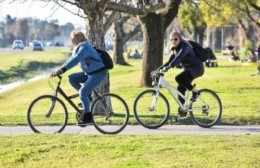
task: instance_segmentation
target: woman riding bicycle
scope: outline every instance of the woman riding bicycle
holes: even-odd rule
[[[56,76],[62,74],[76,65],[79,64],[83,72],[74,73],[68,76],[70,84],[79,92],[80,97],[83,107],[83,111],[82,122],[78,122],[78,126],[85,127],[87,123],[92,123],[93,120],[90,108],[90,98],[89,96],[96,87],[108,76],[108,70],[103,68],[104,65],[99,55],[95,49],[87,42],[85,35],[81,32],[73,31],[71,34],[72,44],[73,42],[74,49],[71,56],[61,67],[51,74],[51,76]]]
[[[192,49],[192,45],[181,37],[180,33],[176,32],[172,32],[170,35],[170,39],[171,41],[173,54],[172,54],[167,62],[158,68],[158,70],[165,68],[167,70],[174,67],[181,65],[184,69],[181,73],[176,76],[175,79],[178,84],[177,88],[179,92],[181,92],[184,96],[187,89],[193,92],[192,96],[191,101],[196,101],[196,100],[200,95],[199,91],[195,89],[195,87],[191,84],[194,79],[204,74],[204,66],[202,62],[196,56]],[[182,119],[186,118],[187,112],[182,111],[180,107],[178,110],[178,119]],[[178,96],[178,98],[183,105],[185,100],[182,97]]]

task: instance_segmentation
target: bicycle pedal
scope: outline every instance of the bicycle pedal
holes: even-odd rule
[[[178,117],[172,117],[171,119],[172,123],[175,122],[179,122]]]
[[[186,116],[182,116],[178,115],[176,118],[176,121],[179,122],[179,121],[189,118]]]

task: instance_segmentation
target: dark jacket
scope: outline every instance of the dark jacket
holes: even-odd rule
[[[194,77],[199,76],[201,76],[204,72],[204,67],[202,62],[196,56],[192,49],[192,45],[187,42],[183,42],[183,40],[176,48],[172,48],[173,51],[175,51],[175,54],[172,54],[167,62],[158,68],[160,69],[167,66],[174,67],[180,65],[185,68],[183,69],[185,70],[189,70]]]

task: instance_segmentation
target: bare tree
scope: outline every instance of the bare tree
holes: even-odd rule
[[[130,23],[127,22],[127,21],[132,19],[133,20],[134,18],[129,15],[123,16],[121,16],[123,15],[118,13],[118,17],[117,21],[114,22],[114,28],[115,32],[114,39],[114,61],[116,64],[127,65],[128,65],[125,61],[124,57],[123,56],[125,46],[127,41],[131,38],[136,34],[141,31],[141,27],[139,23],[135,18],[135,20],[138,22],[134,24],[131,25],[133,26],[129,26]],[[129,28],[129,27],[133,29],[131,30],[125,31],[128,29],[123,25],[128,25],[128,26],[125,26]]]

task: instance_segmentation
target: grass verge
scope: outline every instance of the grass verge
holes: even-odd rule
[[[175,135],[163,136],[158,135],[148,136],[108,136],[66,135],[37,135],[10,136],[0,137],[0,167],[24,167],[28,168],[37,167],[45,168],[60,167],[83,167],[108,168],[147,167],[152,168],[165,167],[208,167],[217,168],[221,167],[226,168],[250,167],[251,168],[258,167],[260,163],[260,145],[259,136],[248,135],[238,136],[226,135],[210,136],[206,135],[202,136]]]
[[[215,68],[206,68],[203,77],[199,78],[194,81],[197,85],[198,88],[208,88],[214,90],[219,96],[222,102],[223,108],[223,115],[220,124],[231,125],[259,125],[260,119],[260,106],[259,101],[260,93],[259,76],[256,75],[257,71],[255,66],[244,66],[239,62],[230,62],[224,59],[219,59],[218,62],[219,67]],[[0,95],[0,121],[1,125],[27,125],[26,115],[28,107],[32,100],[41,95],[46,94],[52,94],[53,90],[48,84],[49,78],[45,78],[34,82],[24,84],[12,90]],[[116,65],[114,69],[110,71],[111,92],[118,94],[124,99],[126,100],[130,110],[130,120],[129,124],[136,124],[136,121],[133,115],[133,103],[138,94],[145,89],[140,87],[141,71],[142,60],[128,60],[130,66],[124,66]],[[67,75],[73,72],[79,71],[79,67],[72,69],[64,75],[62,86],[68,94],[73,94],[75,92],[68,83],[66,79]],[[176,85],[174,78],[181,70],[179,69],[172,69],[164,76],[168,81],[174,85]],[[168,99],[170,103],[171,116],[177,115],[177,105],[166,91],[165,95]],[[69,124],[74,124],[76,123],[74,110],[68,106],[69,116]],[[176,124],[193,124],[190,119],[188,119]],[[64,50],[59,51],[53,52],[52,57],[55,55],[64,55]]]

